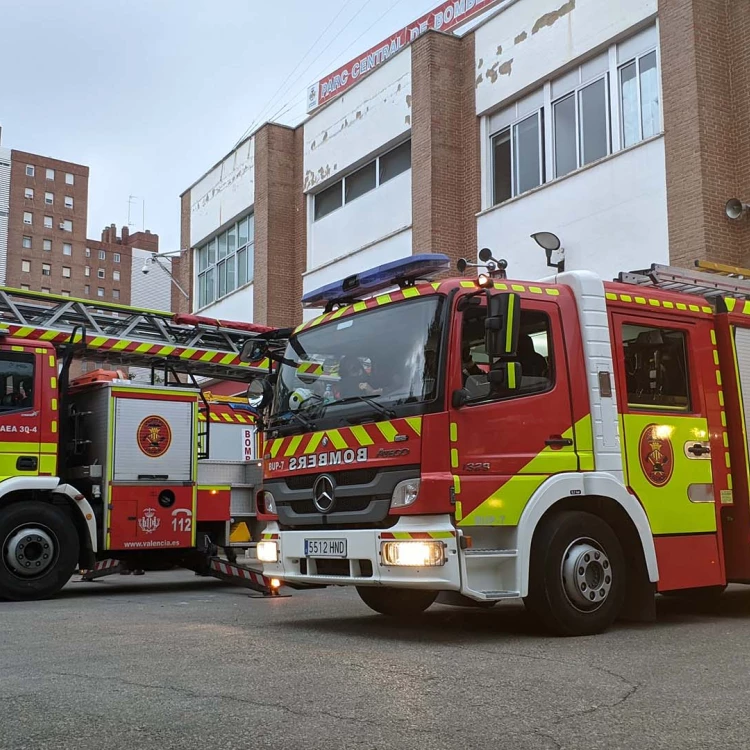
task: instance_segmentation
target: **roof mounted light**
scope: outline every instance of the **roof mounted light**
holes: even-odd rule
[[[411,286],[418,280],[426,280],[449,269],[450,263],[448,256],[441,254],[425,253],[393,261],[345,278],[309,292],[302,297],[303,308],[331,307],[336,304],[348,303],[374,294],[379,291],[397,286],[404,287]]]

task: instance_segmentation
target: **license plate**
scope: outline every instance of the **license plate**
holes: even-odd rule
[[[304,553],[306,557],[325,557],[346,558],[347,554],[347,540],[343,539],[304,539]]]

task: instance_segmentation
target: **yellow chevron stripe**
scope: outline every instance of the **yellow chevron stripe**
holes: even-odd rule
[[[383,422],[379,423],[375,423],[377,428],[388,442],[394,442],[396,436],[398,432],[391,422]]]
[[[403,298],[407,299],[422,295],[417,287],[407,287],[402,290]]]
[[[350,430],[355,438],[361,447],[369,446],[374,444],[374,442],[365,429],[362,425],[351,426]]]
[[[346,441],[339,430],[335,429],[326,432],[326,434],[329,438],[335,449],[343,449],[349,447]]]
[[[322,439],[324,434],[323,432],[317,432],[312,435],[308,444],[302,453],[307,454],[311,454],[316,450]]]
[[[440,531],[436,532],[428,532],[430,536],[434,539],[449,539],[454,536],[453,532],[447,531]]]
[[[270,445],[270,454],[272,458],[276,457],[283,442],[283,438],[277,438],[272,441]]]
[[[224,413],[224,414],[221,415],[225,422],[232,422],[233,420],[232,415]]]
[[[299,446],[302,441],[302,435],[295,435],[291,440],[284,454],[286,458],[287,457],[291,457],[296,455],[296,452]]]
[[[421,436],[422,421],[421,417],[407,417],[405,421],[414,431],[418,436]]]
[[[392,302],[392,298],[391,298],[390,294],[384,294],[376,297],[376,303],[379,305],[383,305]]]

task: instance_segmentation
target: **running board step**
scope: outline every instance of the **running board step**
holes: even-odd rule
[[[489,591],[482,591],[478,592],[482,597],[488,600],[492,600],[511,599],[520,598],[520,592],[516,591],[496,590],[491,590]]]
[[[503,549],[481,548],[470,548],[463,551],[463,554],[467,557],[496,558],[513,558],[517,557],[517,549]]]

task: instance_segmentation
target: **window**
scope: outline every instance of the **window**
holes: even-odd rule
[[[374,189],[377,185],[377,177],[376,162],[373,161],[345,178],[344,182],[345,202],[348,203],[357,198]]]
[[[62,270],[62,274],[63,278],[70,278],[71,276],[71,268],[69,267],[63,267]]]
[[[73,197],[69,196],[65,196],[64,199],[64,204],[65,208],[72,209],[73,209],[74,205]]]
[[[343,205],[343,182],[339,181],[314,196],[314,219],[318,220],[335,210],[339,208]]]
[[[31,188],[26,187],[24,191],[24,198],[29,199],[33,200],[34,196],[34,190]]]
[[[63,290],[61,293],[63,297],[70,297],[70,291]]]
[[[552,354],[550,320],[545,313],[532,310],[521,310],[519,343],[516,361],[520,363],[522,373],[520,387],[515,391],[492,393],[488,377],[489,363],[485,348],[485,330],[486,308],[471,308],[465,312],[462,327],[462,371],[463,383],[470,395],[470,401],[476,401],[540,393],[551,389],[554,384],[554,372]]]
[[[395,177],[407,171],[411,168],[411,140],[409,140],[379,158],[379,184],[382,184]]]
[[[230,293],[239,287],[253,280],[254,266],[254,216],[250,215],[233,225],[223,233],[196,250],[196,260],[198,300],[198,306],[202,307]]]
[[[91,273],[91,269],[90,266],[86,266],[85,269],[85,275],[86,277],[90,277]]]
[[[100,269],[102,268],[98,269],[97,275],[99,279],[105,279],[105,269]]]
[[[25,273],[30,273],[31,269],[31,265],[30,261],[24,260],[22,260],[22,272]]]
[[[116,289],[112,291],[113,299],[119,300],[120,298],[120,291]]]
[[[120,253],[114,253],[113,256],[113,262],[116,263],[120,263],[121,261],[121,257]]]
[[[97,296],[101,298],[102,297],[104,297],[105,292],[104,288],[100,287],[98,287],[97,292]]]
[[[609,109],[606,76],[586,86],[578,92],[579,108],[581,166],[585,165],[604,157],[609,153],[609,125],[608,121]]]
[[[75,179],[73,174],[71,173],[66,173],[65,176],[65,184],[70,185],[74,185],[75,183]]]
[[[45,276],[51,276],[51,265],[43,262],[42,267],[42,275]]]
[[[106,252],[103,250],[99,250],[98,257],[99,260],[102,261],[106,259]]]
[[[85,257],[87,258],[91,257],[91,249],[87,247],[85,250]]]
[[[318,220],[347,203],[367,193],[400,174],[411,169],[411,141],[409,140],[377,158],[331,185],[314,196],[314,219]]]
[[[49,287],[42,287],[41,290],[41,292],[46,294],[50,294],[51,291]]]
[[[690,407],[689,380],[686,350],[686,335],[684,331],[630,324],[622,324],[622,337],[629,407],[639,409],[659,409],[688,411]]]
[[[26,165],[26,167],[25,172],[27,177],[34,177],[35,175],[35,167],[32,165]]]
[[[31,212],[24,212],[23,215],[23,223],[27,225],[32,225],[33,221],[33,217]]]
[[[496,134],[492,139],[493,167],[493,200],[496,204],[536,187],[543,182],[543,171],[542,146],[543,138],[542,113],[538,111]]]
[[[53,227],[53,217],[49,216],[45,216],[44,219],[44,227],[50,229],[54,228]]]
[[[30,290],[30,286],[27,284],[21,284],[21,289],[25,291],[29,291]]]
[[[53,193],[47,192],[45,192],[45,204],[48,205],[53,205],[54,203],[54,197]]]
[[[90,285],[86,284],[84,287],[84,294],[86,295],[90,295]]]
[[[52,248],[52,241],[48,239],[44,239],[43,242],[43,250],[47,252],[51,252]]]
[[[659,85],[656,51],[654,50],[633,60],[620,68],[620,97],[621,101],[623,145],[626,147],[656,134],[661,131]]]
[[[47,168],[46,171],[46,179],[49,180],[53,180],[54,182],[55,177],[55,173],[54,169]]]
[[[62,228],[64,231],[71,232],[73,231],[73,226],[72,221],[68,220],[64,220],[62,223]]]
[[[33,389],[34,379],[34,355],[30,354],[4,351],[0,360],[0,395],[3,411],[6,412],[12,409],[22,409],[34,407]]]
[[[115,270],[114,272],[113,270],[113,280],[116,281],[120,281],[120,272],[119,270]]]
[[[30,249],[32,246],[32,237],[28,236],[23,236],[22,241],[22,247],[26,249]]]
[[[67,256],[71,256],[72,254],[72,245],[69,243],[64,243],[63,246],[63,254]]]
[[[509,128],[494,136],[492,143],[493,165],[493,201],[495,205],[511,198],[513,194],[512,190],[510,130]]]

